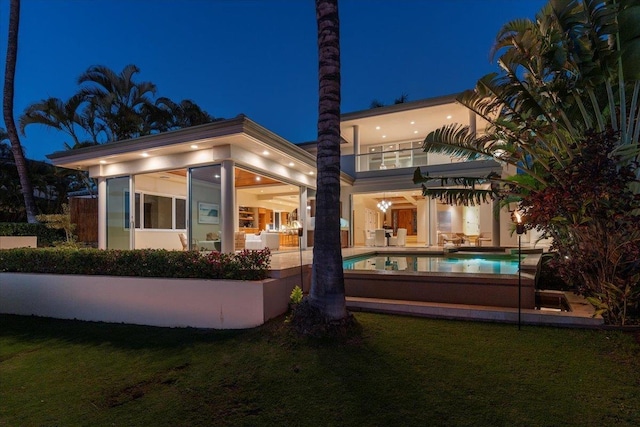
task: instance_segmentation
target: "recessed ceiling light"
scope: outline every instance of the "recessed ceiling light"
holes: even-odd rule
[[[414,130],[414,134],[417,134],[418,133],[417,129],[415,132]]]
[[[410,124],[413,125],[415,124],[415,121],[411,121]]]
[[[289,162],[289,164],[287,164],[291,167],[295,165],[294,164],[293,162]]]
[[[375,152],[375,148],[373,148],[372,147],[371,152]]]
[[[314,175],[314,173],[315,172],[311,171],[307,174],[312,175]]]
[[[452,117],[453,116],[449,115],[445,118],[450,119],[452,119]]]
[[[104,160],[100,160],[100,164],[105,164],[108,163]]]
[[[386,135],[382,135],[382,138],[386,138]]]
[[[380,130],[380,126],[376,126],[375,130],[376,128],[376,130]]]
[[[218,178],[216,179],[220,178],[220,175],[219,174],[215,174],[214,177],[214,178]]]
[[[257,176],[255,178],[256,181],[260,181],[261,179],[261,177]]]
[[[269,152],[266,150],[264,150],[263,153],[263,155],[269,155]]]
[[[198,147],[198,145],[194,144],[193,143],[190,147],[190,148],[195,149],[199,148]]]
[[[147,157],[150,155],[148,153],[144,152],[140,155],[142,155],[142,157]]]

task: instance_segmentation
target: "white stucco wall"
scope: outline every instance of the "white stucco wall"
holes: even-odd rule
[[[243,281],[89,276],[6,273],[0,273],[0,312],[5,314],[34,315],[58,318],[138,324],[166,327],[189,327],[227,329],[251,328],[260,325],[265,322],[265,310],[269,311],[269,317],[285,312],[288,301],[287,294],[293,286],[287,283],[284,290],[275,293],[280,299],[269,301],[265,300],[265,287],[280,289],[273,279],[262,281]]]

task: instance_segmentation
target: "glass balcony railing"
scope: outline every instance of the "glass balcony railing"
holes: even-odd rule
[[[367,153],[358,155],[355,160],[357,172],[362,172],[403,168],[409,168],[421,166],[444,164],[459,162],[464,160],[457,157],[447,155],[435,154],[427,154],[420,148],[403,149],[391,150],[393,149],[377,150],[374,148],[369,148]]]

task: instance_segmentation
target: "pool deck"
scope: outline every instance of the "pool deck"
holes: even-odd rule
[[[399,300],[347,297],[346,301],[348,309],[355,311],[363,311],[447,319],[468,320],[509,323],[518,323],[518,308],[512,308],[420,302]],[[522,325],[543,325],[561,327],[596,328],[605,324],[601,316],[593,317],[594,309],[585,299],[570,292],[565,292],[566,297],[573,311],[569,312],[524,309],[520,311]],[[443,248],[435,246],[429,247],[417,247],[359,247],[342,249],[343,258],[373,254],[377,252],[412,254],[420,253],[443,254]],[[300,255],[302,259],[302,265],[311,265],[314,252],[310,249],[301,251],[279,252],[272,254],[271,271],[286,270],[300,268]],[[526,257],[522,262],[525,268]]]

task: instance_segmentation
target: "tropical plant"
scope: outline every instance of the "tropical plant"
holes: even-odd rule
[[[319,310],[322,316],[330,320],[339,320],[347,317],[340,235],[340,103],[341,96],[340,85],[340,58],[338,0],[316,0],[316,8],[319,72],[319,98],[316,207],[315,234],[313,252],[312,281],[308,301],[311,306]]]
[[[71,245],[75,243],[76,238],[73,233],[73,232],[77,225],[71,222],[71,216],[69,207],[66,203],[62,205],[62,214],[48,214],[38,215],[37,219],[46,226],[51,229],[58,230],[63,230],[65,234],[65,242],[67,245]]]
[[[150,82],[136,82],[134,76],[141,71],[134,65],[127,65],[119,74],[103,65],[95,65],[88,68],[78,79],[80,89],[66,101],[58,98],[48,98],[29,106],[20,118],[20,131],[24,136],[27,126],[36,124],[55,129],[68,135],[71,139],[63,142],[66,149],[74,149],[202,124],[217,120],[192,101],[186,99],[177,104],[165,96],[153,101],[157,86]],[[90,182],[86,182],[89,188],[93,187]]]
[[[15,73],[17,60],[19,23],[20,13],[20,0],[11,0],[10,5],[8,32],[8,40],[6,60],[3,99],[3,115],[8,137],[10,141],[15,166],[18,173],[20,184],[20,188],[23,198],[28,223],[36,223],[37,210],[23,150],[13,116],[14,100]]]
[[[477,135],[469,127],[452,124],[430,133],[424,140],[425,151],[456,155],[468,160],[493,158],[509,168],[513,175],[506,177],[496,175],[468,177],[438,178],[416,171],[413,182],[422,183],[424,195],[443,199],[450,203],[467,204],[497,198],[504,204],[517,203],[529,216],[525,218],[529,228],[536,227],[555,239],[553,244],[570,252],[558,262],[581,259],[580,245],[599,245],[601,234],[579,235],[582,225],[608,230],[606,219],[595,216],[594,198],[558,198],[550,209],[558,209],[558,217],[550,218],[534,214],[536,209],[544,209],[542,195],[560,191],[575,183],[565,172],[582,168],[591,162],[585,151],[603,138],[609,142],[601,144],[616,173],[627,171],[632,174],[623,184],[632,198],[640,194],[640,147],[638,141],[640,130],[640,2],[636,0],[551,0],[536,16],[536,20],[520,19],[506,24],[499,32],[492,54],[497,56],[501,72],[488,75],[479,80],[475,89],[461,94],[457,100],[489,123],[484,132]],[[626,203],[615,206],[626,225],[615,230],[620,242],[627,241],[622,234],[628,225],[634,223],[638,211],[627,197]],[[606,299],[594,280],[582,290],[585,294],[601,301]],[[606,303],[605,313],[612,322],[623,321],[614,304]],[[614,260],[605,258],[601,270],[589,273],[593,277],[604,274]],[[580,221],[561,210],[564,206],[582,213]],[[601,177],[610,172],[608,168],[595,168],[592,172]],[[639,286],[633,274],[626,279],[633,289]],[[594,179],[586,179],[583,184],[591,184]],[[578,274],[568,269],[565,275]],[[632,238],[629,245],[639,245]]]

